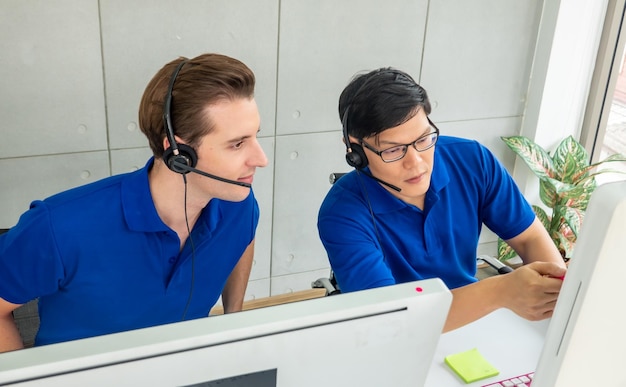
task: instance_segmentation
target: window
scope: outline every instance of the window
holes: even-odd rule
[[[592,162],[600,161],[612,154],[619,153],[626,155],[626,20],[624,19],[626,7],[626,0],[609,0],[608,4],[604,27],[597,58],[584,120],[581,141],[591,155]],[[612,173],[598,176],[597,180],[599,184],[611,181],[626,180],[626,174]],[[626,173],[626,162],[613,162],[602,165],[601,169],[609,169],[618,170]]]

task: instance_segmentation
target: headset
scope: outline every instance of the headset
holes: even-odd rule
[[[217,176],[195,168],[197,164],[198,158],[196,151],[191,146],[184,144],[178,144],[175,138],[172,120],[171,108],[173,96],[173,89],[178,75],[182,68],[189,60],[183,60],[172,73],[164,103],[164,111],[163,115],[164,127],[170,146],[163,152],[163,160],[169,169],[184,176],[190,172],[196,173],[209,178],[227,183],[250,188],[251,184]]]
[[[169,148],[164,151],[163,159],[168,168],[176,173],[185,174],[189,173],[190,169],[180,168],[181,165],[187,166],[193,168],[197,165],[197,154],[193,148],[185,144],[178,144],[175,139],[171,115],[171,108],[173,96],[173,90],[176,79],[181,69],[188,62],[184,59],[176,68],[171,76],[165,100],[163,117],[165,132],[170,144]]]
[[[349,113],[352,103],[349,103],[342,117],[342,128],[343,136],[346,147],[346,160],[349,166],[353,167],[358,170],[364,169],[368,164],[368,160],[362,145],[352,142],[350,142],[348,130],[348,119]],[[394,74],[396,80],[403,75],[393,68],[382,68],[367,79],[363,81],[363,84],[354,92],[352,100],[353,102],[367,86],[373,78],[386,74]]]
[[[368,165],[368,160],[363,148],[360,144],[355,143],[351,142],[349,137],[348,130],[348,114],[351,106],[348,106],[345,111],[342,118],[342,128],[343,136],[346,147],[346,153],[345,158],[348,165],[358,170],[362,170],[364,168]]]
[[[380,179],[363,169],[368,166],[368,159],[362,146],[362,145],[352,142],[350,140],[348,132],[348,117],[351,105],[348,105],[342,117],[342,131],[344,142],[346,146],[346,153],[345,158],[348,165],[354,168],[359,172],[400,193],[401,188]],[[355,96],[359,94],[369,80],[366,80],[363,85],[361,85],[355,94]],[[392,70],[382,70],[381,72],[388,72]]]

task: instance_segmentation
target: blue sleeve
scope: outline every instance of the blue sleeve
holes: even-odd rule
[[[50,294],[57,291],[58,285],[64,276],[63,266],[51,227],[49,213],[45,203],[41,201],[36,201],[31,204],[31,209],[21,216],[19,222],[6,233],[0,236],[0,297],[13,304],[22,304],[43,295]]]
[[[353,195],[335,185],[331,190],[332,194],[327,197],[321,207],[318,218],[318,229],[319,235],[328,255],[332,269],[342,292],[356,291],[395,284],[395,279],[386,263],[370,216],[365,205],[360,198],[353,196],[349,198],[333,195]]]
[[[535,218],[534,211],[521,192],[513,179],[508,172],[495,157],[486,147],[481,146],[482,154],[482,161],[486,172],[484,175],[485,182],[484,186],[482,210],[482,219],[486,226],[500,237],[505,240],[512,238],[520,234],[524,231],[531,225]]]

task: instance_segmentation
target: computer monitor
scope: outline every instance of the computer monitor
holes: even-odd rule
[[[626,181],[601,185],[592,195],[578,240],[547,333],[545,342],[531,387],[596,386],[626,386],[626,374],[623,369],[626,358],[626,309],[621,286],[626,282]]]
[[[21,386],[125,386],[250,386],[259,387],[324,386],[423,386],[453,297],[440,279],[425,280],[218,316],[0,354],[0,385]]]

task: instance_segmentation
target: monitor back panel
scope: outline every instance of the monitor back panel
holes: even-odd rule
[[[587,386],[626,386],[626,375],[623,371],[625,359],[624,350],[626,346],[626,310],[621,289],[626,273],[626,181],[601,185],[592,196],[575,249],[546,337],[533,382],[533,387]]]
[[[281,387],[292,386],[379,386],[383,385],[404,386],[422,385],[426,378],[452,299],[451,293],[439,279],[432,279],[236,313],[24,350],[0,355],[0,385],[32,386],[79,385],[102,386],[146,385],[161,386],[228,386],[245,385]]]

